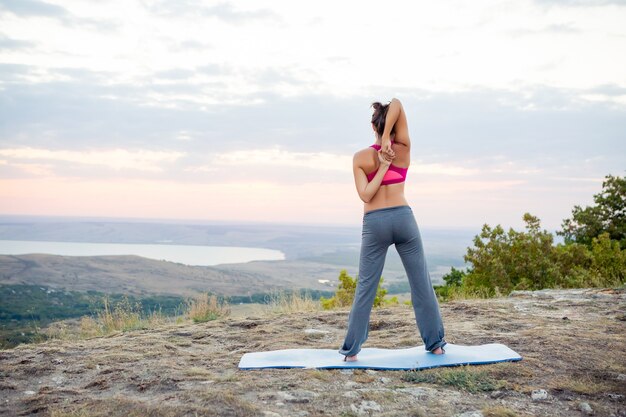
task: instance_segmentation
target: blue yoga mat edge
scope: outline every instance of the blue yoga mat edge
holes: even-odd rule
[[[409,368],[393,368],[370,366],[358,366],[356,365],[348,367],[344,366],[321,366],[317,367],[313,366],[275,366],[253,367],[239,367],[240,370],[250,370],[273,369],[347,369],[360,369],[385,370],[399,370],[410,371],[431,369],[441,367],[452,367],[470,365],[482,365],[506,362],[517,362],[522,360],[522,358],[510,359],[494,361],[460,363],[456,364],[451,364],[433,365],[425,367]]]
[[[360,354],[360,360],[355,362],[342,362],[342,356],[334,349],[287,349],[259,352],[252,352],[244,354],[239,363],[239,369],[244,370],[263,369],[267,368],[278,369],[298,368],[305,369],[352,369],[399,370],[417,370],[448,366],[479,365],[503,362],[515,362],[523,359],[520,355],[505,345],[496,343],[472,346],[456,345],[448,343],[446,347],[446,355],[435,355],[419,347],[394,349],[364,348]]]

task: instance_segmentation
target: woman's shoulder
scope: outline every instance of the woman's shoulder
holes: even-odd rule
[[[355,152],[353,156],[353,160],[355,164],[360,165],[364,163],[369,163],[372,159],[376,157],[377,150],[372,147],[368,147],[359,150]]]
[[[354,158],[357,159],[357,158],[370,157],[375,154],[376,154],[377,150],[374,148],[370,146],[371,147],[364,148],[359,150],[354,153]]]

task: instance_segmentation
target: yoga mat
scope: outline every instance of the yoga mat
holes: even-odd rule
[[[363,348],[357,356],[358,360],[354,362],[343,362],[344,356],[338,353],[337,349],[289,349],[247,353],[243,355],[238,365],[240,369],[245,370],[267,368],[364,368],[386,370],[403,370],[424,369],[445,366],[454,366],[470,364],[485,364],[509,361],[518,361],[522,359],[520,355],[505,345],[497,343],[472,346],[456,345],[448,342],[444,347],[446,353],[442,355],[436,355],[426,351],[423,345],[418,347],[399,349]]]

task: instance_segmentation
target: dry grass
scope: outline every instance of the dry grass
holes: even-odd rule
[[[218,318],[230,315],[230,307],[226,301],[219,301],[216,295],[209,295],[207,292],[187,301],[187,307],[186,316],[196,323],[200,323],[218,319]]]
[[[598,394],[611,391],[612,386],[609,384],[595,381],[592,377],[582,375],[577,377],[564,376],[558,379],[553,380],[550,385],[551,389],[566,390],[581,394],[585,394],[589,395]]]
[[[489,294],[488,290],[483,288],[469,289],[462,287],[453,286],[449,288],[447,296],[445,301],[463,300],[474,299],[486,299],[493,298],[493,296]],[[496,287],[496,292],[495,297],[501,297],[502,295]]]
[[[310,295],[306,292],[303,296],[300,292],[293,291],[289,292],[285,291],[277,291],[271,293],[269,298],[268,309],[271,313],[282,314],[288,313],[321,311],[322,309],[320,302],[312,299]]]
[[[505,387],[507,382],[495,379],[486,371],[467,365],[458,367],[417,371],[408,371],[401,377],[405,381],[415,383],[429,383],[449,386],[472,393],[497,390]]]
[[[503,406],[491,406],[483,409],[482,412],[484,417],[516,417],[519,415],[515,411]]]
[[[131,304],[127,296],[113,306],[106,296],[103,300],[104,308],[93,316],[83,316],[78,320],[74,319],[56,322],[43,329],[37,329],[42,336],[41,342],[50,339],[74,341],[96,337],[107,336],[119,332],[125,332],[135,330],[155,328],[175,320],[162,315],[159,311],[154,311],[146,315],[142,313],[140,303]]]

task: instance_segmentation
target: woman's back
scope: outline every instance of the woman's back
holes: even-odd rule
[[[387,178],[397,177],[396,181],[383,181],[379,188],[369,201],[364,199],[364,211],[409,204],[404,197],[405,178],[410,161],[411,142],[409,136],[407,119],[402,104],[395,97],[386,108],[379,103],[375,103],[376,111],[372,120],[372,125],[377,135],[378,141],[375,148],[371,146],[356,153],[354,157],[354,165],[359,168],[355,172],[355,179],[357,183],[357,189],[363,186],[365,180],[356,178],[365,174],[367,181],[371,181],[381,164],[378,153],[381,144],[384,148],[386,143],[390,142],[392,151],[395,155],[389,168],[393,171],[385,174]]]
[[[382,185],[371,200],[364,204],[364,212],[380,208],[402,205],[408,205],[404,195],[404,190],[405,182],[392,184]],[[369,147],[358,152],[355,156],[358,166],[368,175],[376,172],[379,168],[380,164],[376,149]],[[408,168],[410,164],[410,148],[397,142],[390,145],[396,156],[392,163],[395,167]]]

